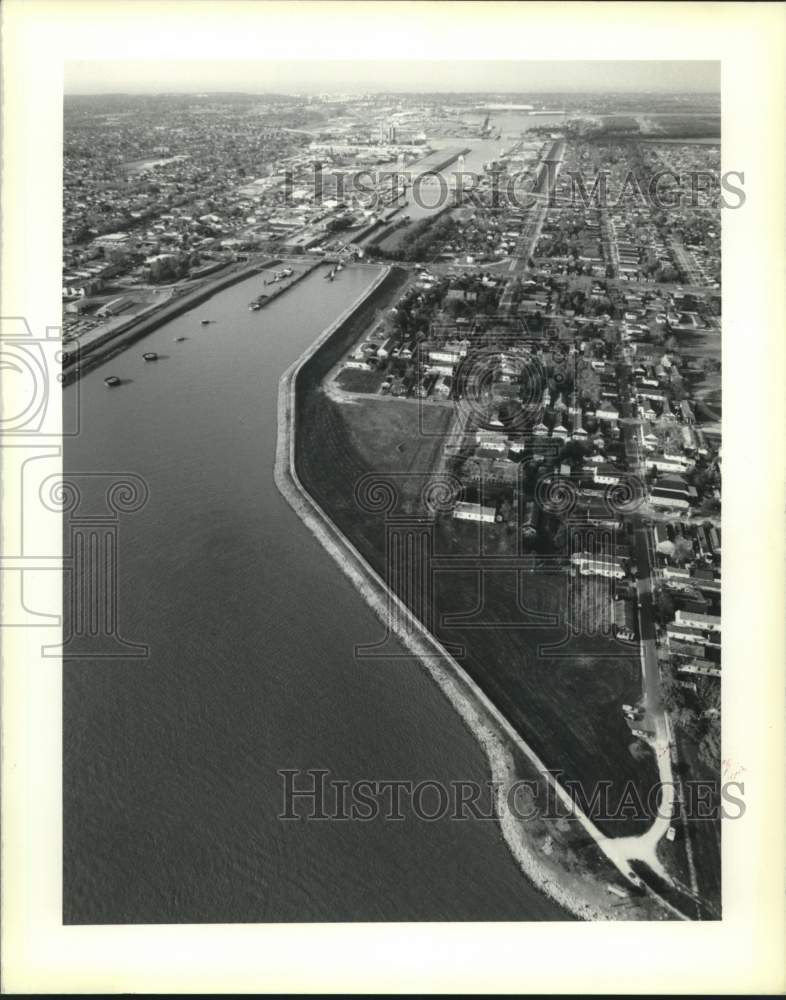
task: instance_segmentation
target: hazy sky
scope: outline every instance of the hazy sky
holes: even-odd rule
[[[305,61],[106,60],[66,62],[65,93],[174,92],[234,91],[261,92],[377,91],[518,92],[523,94],[547,91],[720,92],[720,62],[710,61],[568,61],[561,62],[467,61]]]

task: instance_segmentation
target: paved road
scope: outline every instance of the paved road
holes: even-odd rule
[[[673,882],[657,858],[657,846],[671,825],[674,810],[675,792],[672,765],[672,737],[669,720],[661,695],[653,597],[654,553],[649,522],[642,515],[631,515],[634,531],[634,553],[638,571],[637,588],[644,715],[638,727],[649,734],[647,740],[655,755],[660,781],[663,786],[658,814],[652,826],[641,836],[620,839],[615,846],[631,860],[639,859],[646,862],[655,872],[668,881]],[[627,462],[632,471],[643,480],[645,471],[636,436],[637,422],[631,419],[634,407],[628,402],[629,390],[624,377],[621,386],[623,420],[622,424]]]
[[[564,158],[566,140],[557,140],[552,146],[547,156],[540,162],[544,165],[554,164],[554,169],[550,169],[546,165],[546,174],[540,180],[538,202],[527,218],[524,229],[509,265],[510,277],[500,300],[500,311],[509,311],[512,307],[512,298],[517,277],[526,272],[540,234],[548,209],[549,204]],[[544,182],[547,182],[547,190],[544,190]]]

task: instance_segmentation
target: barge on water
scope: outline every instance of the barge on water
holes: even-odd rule
[[[291,267],[286,267],[286,268],[276,271],[271,279],[265,282],[266,285],[273,284],[292,276],[294,272]]]

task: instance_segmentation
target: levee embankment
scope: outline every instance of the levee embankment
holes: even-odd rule
[[[627,864],[609,849],[609,844],[586,815],[570,799],[539,758],[475,682],[424,626],[413,620],[399,599],[312,495],[299,473],[305,468],[298,455],[297,422],[309,413],[306,403],[319,391],[322,379],[351,344],[373,320],[377,309],[390,303],[391,296],[406,277],[395,268],[387,270],[283,375],[279,385],[277,449],[274,478],[280,491],[397,640],[416,657],[445,694],[486,754],[492,778],[497,783],[496,806],[501,832],[519,866],[531,882],[573,916],[583,919],[663,919],[663,914],[650,898],[631,899]],[[525,819],[511,809],[509,793],[518,780],[522,764],[533,777],[532,787],[545,783],[581,829],[584,845],[579,859],[573,849],[561,847],[550,819],[533,815]],[[607,890],[608,879],[627,888],[620,890],[628,904],[622,912]]]

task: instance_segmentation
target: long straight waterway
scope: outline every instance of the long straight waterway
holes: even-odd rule
[[[74,923],[382,920],[559,919],[564,914],[523,879],[492,820],[385,822],[281,821],[281,768],[324,768],[337,779],[488,780],[484,756],[440,692],[413,660],[355,661],[353,647],[379,639],[381,625],[348,580],[279,494],[273,482],[279,375],[376,277],[374,269],[348,268],[331,284],[319,269],[257,314],[246,308],[262,284],[258,277],[236,285],[152,334],[64,391],[66,407],[80,406],[81,433],[65,442],[65,473],[137,473],[149,484],[149,500],[142,509],[119,518],[119,624],[125,639],[149,645],[150,658],[64,662],[64,918]],[[108,391],[102,381],[111,372],[128,381]],[[158,363],[144,363],[143,351],[159,352]]]

